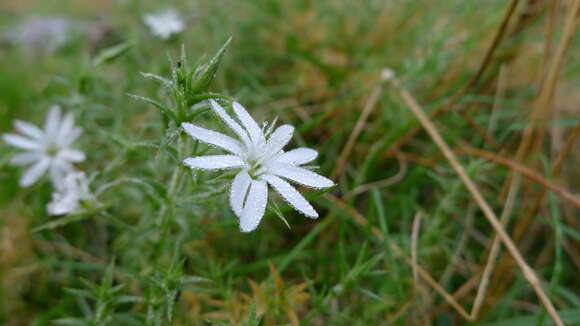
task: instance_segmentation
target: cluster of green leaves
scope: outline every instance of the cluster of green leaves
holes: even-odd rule
[[[136,99],[152,105],[160,111],[174,129],[178,127],[184,122],[189,122],[194,120],[197,115],[203,112],[202,107],[208,99],[224,99],[229,100],[229,97],[215,93],[208,92],[208,88],[212,80],[214,79],[222,57],[231,40],[231,37],[217,52],[208,62],[200,61],[190,68],[184,45],[181,49],[181,59],[176,63],[170,63],[174,67],[172,70],[171,79],[166,78],[153,73],[141,73],[144,77],[152,79],[158,82],[162,87],[166,89],[172,100],[172,106],[170,107],[155,100],[147,97],[135,95],[129,95]]]

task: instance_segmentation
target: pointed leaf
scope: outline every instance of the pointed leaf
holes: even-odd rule
[[[156,108],[160,110],[163,114],[169,117],[173,120],[176,120],[175,114],[172,111],[172,110],[166,107],[162,104],[152,99],[145,97],[133,94],[127,94],[127,95],[136,100],[144,102],[152,105]]]
[[[105,63],[109,63],[117,59],[125,54],[136,42],[130,41],[126,41],[110,47],[106,48],[99,52],[93,60],[93,65],[98,66]]]
[[[225,51],[231,42],[232,38],[230,37],[222,46],[217,52],[214,56],[207,64],[200,66],[200,69],[197,70],[193,77],[194,79],[192,86],[192,93],[198,93],[205,90],[209,85],[214,78],[221,60]]]

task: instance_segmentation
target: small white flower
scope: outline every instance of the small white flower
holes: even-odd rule
[[[53,106],[49,112],[43,130],[32,124],[22,121],[15,121],[14,126],[24,135],[10,134],[3,135],[3,140],[10,145],[26,151],[23,153],[17,154],[11,159],[11,164],[16,165],[31,165],[20,179],[20,186],[25,187],[30,186],[44,175],[48,171],[53,184],[57,186],[61,183],[65,175],[74,170],[72,163],[84,161],[86,155],[81,151],[70,148],[72,144],[82,133],[82,128],[74,126],[74,118],[72,112],[61,117],[61,112],[59,106]]]
[[[93,199],[93,196],[89,190],[89,181],[84,172],[70,172],[64,179],[60,186],[53,193],[51,202],[47,204],[47,210],[49,215],[65,215],[75,213],[80,211],[80,200],[89,200]]]
[[[71,37],[71,33],[74,29],[72,22],[63,17],[57,16],[32,16],[19,23],[5,34],[6,40],[10,43],[21,45],[34,54],[48,55],[52,54],[66,44]]]
[[[144,16],[144,21],[151,31],[151,33],[165,40],[169,39],[171,35],[182,32],[185,28],[185,24],[177,12],[173,9],[167,9],[169,10],[155,14],[148,14]]]
[[[389,68],[384,68],[381,72],[381,80],[385,82],[388,81],[392,80],[395,76],[395,71]]]
[[[240,228],[242,232],[250,232],[257,228],[265,212],[268,194],[268,184],[273,188],[297,211],[311,218],[317,218],[318,214],[303,196],[290,184],[285,179],[304,186],[318,189],[330,187],[334,185],[332,181],[300,166],[314,160],[318,154],[315,150],[307,148],[299,148],[284,152],[283,148],[290,140],[294,131],[294,127],[290,125],[282,125],[272,132],[268,131],[264,132],[244,108],[237,102],[233,102],[233,110],[240,123],[236,122],[217,102],[210,100],[212,109],[237,136],[239,141],[221,133],[202,128],[189,123],[183,123],[182,126],[187,133],[196,140],[218,147],[230,153],[226,155],[214,155],[191,157],[184,160],[184,164],[194,169],[210,170],[240,168],[232,183],[229,199],[231,207],[235,214],[240,220]]]

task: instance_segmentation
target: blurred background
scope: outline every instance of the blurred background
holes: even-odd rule
[[[33,229],[55,219],[45,212],[52,191],[46,181],[24,189],[17,185],[21,169],[8,164],[15,150],[0,144],[0,325],[18,325],[231,325],[302,325],[550,325],[550,318],[518,267],[502,247],[492,265],[489,284],[478,304],[476,298],[495,233],[460,179],[393,87],[381,81],[382,71],[388,67],[428,113],[498,216],[506,215],[506,230],[528,263],[543,281],[542,286],[566,325],[580,324],[580,206],[580,140],[580,40],[576,35],[579,20],[577,0],[392,1],[224,0],[171,1],[105,0],[83,1],[0,0],[0,133],[13,132],[14,119],[42,124],[51,104],[75,113],[76,121],[85,129],[79,145],[89,156],[80,166],[88,173],[97,173],[94,188],[129,176],[146,184],[115,187],[98,199],[109,204],[106,216],[95,214],[61,226],[39,231]],[[215,176],[200,176],[196,182],[209,185],[200,193],[181,192],[171,234],[175,240],[167,265],[155,265],[151,259],[158,237],[153,219],[159,208],[158,197],[179,159],[163,156],[156,149],[166,124],[157,110],[126,95],[137,94],[168,102],[168,93],[139,72],[169,76],[183,46],[190,65],[209,58],[231,36],[232,40],[210,89],[239,99],[260,122],[274,119],[297,126],[294,145],[319,149],[318,172],[334,179],[338,186],[326,194],[307,193],[322,219],[311,221],[290,210],[282,200],[275,198],[291,229],[270,210],[256,232],[242,235],[222,193],[215,193]],[[174,273],[201,278],[192,285],[175,285]]]

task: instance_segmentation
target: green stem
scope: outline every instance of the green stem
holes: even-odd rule
[[[562,246],[564,239],[563,229],[561,224],[559,206],[556,197],[553,193],[549,193],[549,199],[552,222],[554,230],[555,254],[555,261],[550,282],[549,284],[548,293],[552,300],[562,277],[563,271],[563,257]],[[536,326],[540,326],[544,324],[544,320],[547,314],[546,310],[544,308],[536,320]]]
[[[164,251],[167,246],[168,237],[171,223],[172,212],[174,207],[174,200],[180,187],[185,167],[180,164],[174,170],[171,176],[167,194],[167,199],[163,204],[159,212],[158,219],[160,222],[160,229],[161,229],[159,241],[156,254],[157,259],[160,260]],[[180,134],[178,138],[177,150],[178,152],[178,157],[181,158],[185,152],[186,140],[184,134]]]
[[[215,99],[220,99],[231,102],[237,101],[235,99],[229,96],[224,95],[216,93],[206,93],[204,94],[199,94],[192,96],[188,98],[187,103],[188,107],[189,107],[204,100]]]

